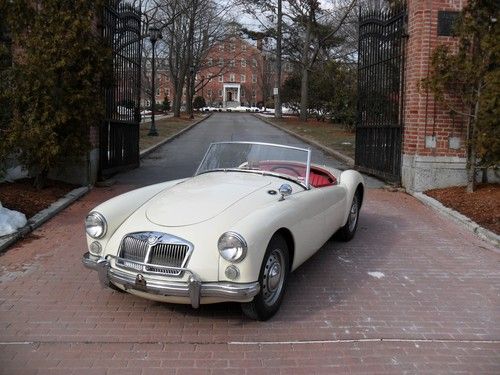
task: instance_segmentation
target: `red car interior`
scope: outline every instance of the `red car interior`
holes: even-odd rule
[[[300,177],[305,179],[306,171],[306,167],[303,163],[298,163],[279,161],[263,161],[259,163],[259,169],[267,171],[289,175],[293,177]],[[309,180],[309,184],[317,188],[338,184],[336,178],[331,173],[324,169],[316,166],[311,166]]]

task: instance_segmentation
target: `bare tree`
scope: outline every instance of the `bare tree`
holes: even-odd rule
[[[153,22],[162,30],[163,40],[158,45],[158,55],[166,61],[166,66],[173,89],[172,106],[174,116],[179,117],[181,109],[183,95],[185,92],[187,111],[192,115],[192,101],[197,88],[195,77],[212,45],[225,37],[227,30],[227,17],[230,4],[222,5],[218,2],[213,0],[149,0],[148,21]]]
[[[355,8],[356,0],[323,1],[321,3],[317,0],[288,0],[291,15],[296,21],[296,26],[301,28],[301,32],[295,42],[301,42],[300,62],[301,74],[301,101],[300,116],[301,120],[307,120],[308,110],[308,89],[309,75],[321,55],[328,57],[328,52],[342,44],[347,34],[342,35],[343,28]]]

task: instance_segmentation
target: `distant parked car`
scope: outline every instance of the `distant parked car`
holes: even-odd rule
[[[311,256],[337,231],[341,239],[350,240],[355,234],[364,194],[364,182],[362,176],[355,170],[341,171],[328,167],[311,164],[311,150],[276,144],[242,142],[223,142],[211,144],[194,177],[161,183],[129,192],[103,203],[92,210],[85,220],[88,246],[88,252],[84,254],[83,262],[86,267],[96,270],[103,285],[156,301],[191,304],[195,308],[202,304],[230,301],[240,302],[244,313],[253,319],[266,320],[273,316],[278,310],[283,298],[289,274]]]

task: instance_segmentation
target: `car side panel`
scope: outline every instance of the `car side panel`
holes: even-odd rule
[[[327,230],[329,234],[329,237],[335,233],[344,223],[345,214],[349,204],[347,200],[347,191],[345,185],[334,185],[320,188],[324,194],[325,220]]]

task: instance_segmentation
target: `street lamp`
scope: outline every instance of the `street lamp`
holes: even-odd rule
[[[155,125],[155,107],[156,103],[155,80],[155,45],[158,39],[162,39],[161,31],[156,27],[151,26],[149,29],[149,37],[152,44],[152,82],[151,105],[151,124],[150,129],[147,136],[159,136]]]

